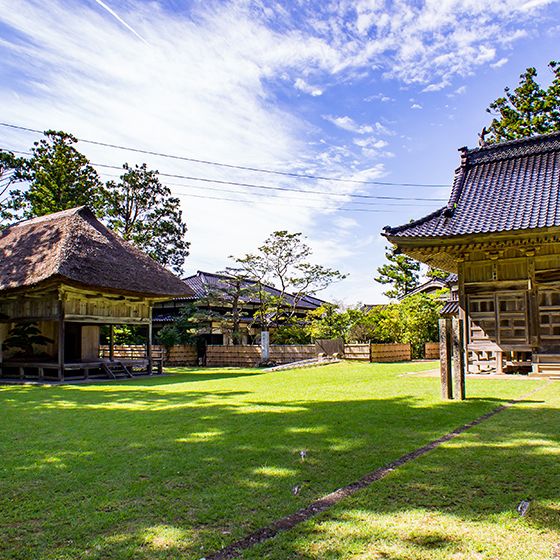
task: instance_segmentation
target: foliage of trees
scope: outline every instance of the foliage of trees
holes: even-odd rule
[[[255,293],[259,304],[255,319],[258,325],[266,331],[271,324],[289,324],[295,320],[298,305],[307,296],[312,296],[335,282],[347,277],[338,271],[309,261],[313,251],[304,241],[301,233],[290,233],[283,230],[273,232],[256,251],[234,259],[237,267],[256,282]],[[273,295],[264,287],[269,283],[279,290],[278,295]],[[287,294],[292,294],[288,299]]]
[[[195,342],[198,334],[208,321],[207,315],[199,311],[196,305],[191,303],[187,303],[182,307],[178,316],[174,322],[161,328],[156,334],[155,338],[156,342],[168,348],[176,345],[191,344]]]
[[[394,299],[400,299],[404,297],[419,285],[420,263],[408,256],[399,252],[396,246],[386,247],[386,258],[388,262],[377,269],[379,275],[373,279],[377,282],[391,287],[383,293],[388,297]]]
[[[522,138],[551,132],[560,131],[560,62],[550,61],[549,67],[553,75],[553,79],[549,87],[542,87],[537,81],[537,70],[533,67],[527,68],[520,76],[519,85],[512,91],[506,86],[504,96],[500,97],[491,103],[487,111],[495,116],[488,128],[483,130],[482,136],[483,140],[492,143]]]
[[[222,313],[214,317],[220,324],[222,332],[230,335],[234,345],[241,344],[243,335],[247,333],[247,326],[243,326],[242,319],[248,317],[246,302],[256,299],[259,286],[253,282],[243,268],[228,267],[224,270],[217,273],[222,275],[219,282],[210,287],[206,298],[207,304],[224,309]]]
[[[185,259],[188,254],[189,244],[185,239],[187,229],[182,217],[179,199],[171,196],[171,190],[160,182],[157,171],[148,169],[146,164],[132,168],[127,164],[123,164],[123,173],[118,182],[110,181],[106,184],[104,210],[108,226],[143,251],[162,264],[178,273],[182,271]]]
[[[109,181],[105,186],[85,155],[78,151],[75,145],[78,141],[74,136],[62,131],[47,130],[42,139],[35,142],[28,157],[17,157],[12,153],[0,150],[0,221],[7,223],[21,217],[29,218],[85,205],[89,206],[111,228],[166,267],[180,273],[190,244],[185,240],[186,228],[177,198],[171,197],[171,191],[159,181],[157,170],[149,170],[146,165],[131,167],[127,164],[123,165],[123,173],[118,181]]]
[[[301,328],[311,339],[332,338],[341,338],[348,343],[411,343],[414,357],[422,357],[424,342],[438,341],[438,318],[443,302],[437,296],[425,294],[415,294],[406,297],[399,303],[375,306],[370,309],[342,309],[335,305],[327,304],[309,313],[305,324]]]
[[[25,182],[29,185],[26,190],[12,190],[12,203],[15,210],[21,210],[25,217],[35,217],[83,205],[87,205],[97,212],[102,213],[104,200],[102,183],[96,171],[85,156],[74,147],[78,140],[70,134],[60,131],[49,130],[44,133],[45,137],[34,143],[29,157],[15,157],[11,155],[4,155],[5,161],[13,166],[14,178],[20,182]]]

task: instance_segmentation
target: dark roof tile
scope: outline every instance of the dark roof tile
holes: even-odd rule
[[[482,233],[492,233],[560,226],[560,133],[545,135],[463,151],[462,165],[457,169],[448,205],[416,221],[397,227],[386,227],[384,234],[389,237],[400,238],[422,238],[445,237]]]

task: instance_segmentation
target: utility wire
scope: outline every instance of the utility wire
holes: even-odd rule
[[[226,189],[209,186],[192,185],[183,183],[174,183],[165,181],[165,186],[176,187],[180,187],[198,190],[231,193],[235,194],[256,196],[270,198],[270,195],[265,193],[249,193],[242,191],[230,189]],[[375,206],[373,207],[387,206],[410,207],[412,204],[401,203],[397,202],[393,203],[389,202],[373,202],[351,201],[343,202],[342,200],[340,204],[354,204],[364,206]],[[320,199],[311,199],[307,197],[297,197],[283,198],[280,200],[303,200],[320,202]],[[102,171],[100,174],[107,177],[116,178],[121,177],[119,175]],[[180,194],[175,192],[172,190],[173,194]],[[427,204],[422,206],[432,206]],[[415,206],[419,204],[414,202]]]
[[[318,175],[298,173],[282,171],[231,164],[220,162],[170,154],[98,141],[80,138],[77,139],[81,142],[106,147],[172,159],[192,162],[202,164],[228,168],[261,173],[279,175],[297,178],[306,179],[321,180],[359,184],[385,186],[421,187],[440,188],[448,187],[450,185],[438,184],[402,183],[377,181],[373,180],[362,180],[338,178]],[[44,134],[41,130],[3,122],[0,122],[0,126],[40,134]]]
[[[157,171],[160,176],[166,177],[200,181],[204,182],[240,186],[250,188],[288,192],[304,193],[309,194],[316,194],[328,196],[348,197],[355,198],[383,200],[425,201],[432,201],[436,202],[447,201],[447,199],[437,198],[409,197],[401,197],[374,195],[348,194],[338,193],[333,193],[326,191],[319,191],[308,189],[296,189],[287,187],[283,187],[226,181],[206,178],[195,177],[186,175],[161,172]],[[96,163],[91,164],[95,166],[112,169],[122,170],[122,167],[112,165]]]
[[[212,183],[245,187],[247,188],[274,191],[302,193],[307,194],[323,195],[333,197],[354,198],[376,200],[398,200],[407,201],[444,202],[448,199],[440,198],[410,197],[405,197],[374,195],[369,195],[349,193],[334,193],[326,191],[320,191],[309,189],[299,189],[286,187],[229,181],[199,177],[187,175],[166,173],[158,171],[158,174],[163,177],[175,178],[198,181],[206,183]],[[122,166],[111,165],[92,162],[93,166],[109,169],[113,169],[123,171]],[[14,150],[8,150],[19,154],[30,155],[30,152]],[[7,148],[0,148],[7,150]]]

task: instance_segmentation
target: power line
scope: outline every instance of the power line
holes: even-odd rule
[[[282,204],[278,204],[274,202],[266,203],[268,202],[260,202],[257,204],[264,204],[273,205],[276,207],[280,206],[294,208],[294,207],[301,208],[315,209],[316,210],[352,212],[378,213],[395,212],[397,210],[392,210],[380,209],[374,210],[362,208],[351,208],[329,207],[321,207],[306,205]],[[175,193],[176,196],[197,198],[204,199],[223,201],[233,202],[245,204],[254,204],[254,202],[250,201],[236,199],[223,197],[215,197],[202,195],[181,193]]]
[[[270,198],[270,195],[263,193],[248,193],[241,191],[229,189],[225,189],[208,186],[191,185],[182,183],[172,183],[165,181],[166,186],[182,187],[190,189],[205,190],[245,195],[249,194],[252,196],[256,196]],[[357,201],[340,202],[343,204],[356,204],[366,206],[372,206],[379,207],[380,205],[387,206],[409,207],[411,204],[392,203],[388,202],[376,203]],[[280,200],[320,200],[314,199],[310,199],[307,197],[293,197],[291,198],[284,198]],[[101,174],[110,177],[118,178],[120,175],[109,173],[102,171]],[[172,190],[173,194],[180,195],[180,193],[177,193]]]
[[[346,194],[342,193],[334,193],[327,191],[320,191],[308,189],[300,189],[285,187],[222,180],[206,178],[187,175],[166,173],[158,171],[159,176],[174,178],[227,185],[239,186],[254,189],[273,191],[290,192],[338,197],[377,200],[391,200],[437,202],[444,202],[448,199],[438,198],[412,197],[405,197],[357,194],[351,193]],[[92,165],[103,168],[123,171],[122,166],[98,163],[93,162]],[[29,152],[14,150],[9,150],[15,153],[29,155]]]
[[[230,185],[267,190],[313,194],[332,196],[358,198],[366,199],[387,200],[424,201],[432,201],[436,202],[447,201],[447,199],[428,198],[418,197],[400,197],[376,195],[349,194],[337,193],[333,193],[326,191],[319,191],[307,189],[299,189],[267,185],[261,185],[249,183],[245,183],[226,181],[214,179],[195,177],[186,175],[161,172],[158,171],[159,176],[166,177],[200,181],[204,182]],[[91,165],[112,169],[122,170],[122,167],[112,165],[95,163]]]
[[[170,154],[98,141],[80,138],[77,139],[81,142],[115,149],[128,151],[172,159],[192,162],[202,164],[247,171],[285,176],[303,179],[321,180],[359,184],[385,186],[419,187],[438,188],[448,187],[450,185],[438,184],[402,183],[367,180],[345,179],[318,175],[298,173],[282,171],[231,164],[220,162]],[[40,134],[45,132],[38,129],[16,125],[10,123],[0,122],[0,126]]]

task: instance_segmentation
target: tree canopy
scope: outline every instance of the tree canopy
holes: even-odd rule
[[[267,327],[271,323],[286,323],[294,318],[298,305],[307,296],[312,296],[335,282],[347,277],[337,270],[310,262],[312,250],[305,242],[301,233],[291,233],[283,229],[272,233],[256,251],[234,259],[238,267],[244,270],[246,274],[257,282],[256,294],[260,302],[257,316],[263,327]],[[279,295],[273,295],[262,287],[267,283],[274,285],[279,291]],[[289,304],[287,294],[293,296]]]
[[[99,214],[103,214],[103,188],[102,183],[96,171],[85,156],[74,147],[78,140],[70,134],[60,131],[46,130],[43,138],[33,144],[30,157],[16,157],[3,151],[2,158],[6,165],[11,165],[13,181],[24,182],[28,185],[27,190],[11,190],[12,208],[22,211],[25,217],[34,217],[72,208],[77,206],[88,205]]]
[[[542,134],[560,131],[560,63],[552,60],[548,66],[552,73],[553,77],[551,84],[547,87],[541,86],[537,81],[537,70],[533,67],[527,68],[520,76],[519,84],[513,91],[508,87],[504,88],[505,95],[492,102],[487,110],[491,114],[496,115],[488,127],[484,129],[481,136],[484,141],[492,143],[522,138]]]
[[[377,268],[378,276],[374,278],[376,282],[392,287],[384,292],[387,297],[400,299],[404,297],[419,285],[420,263],[408,256],[399,252],[395,246],[386,247],[386,258],[389,262]]]
[[[28,157],[17,157],[12,153],[0,150],[0,220],[6,224],[17,218],[35,217],[84,205],[88,206],[113,230],[163,265],[179,273],[188,254],[189,244],[185,238],[187,227],[183,220],[179,199],[172,196],[171,190],[160,182],[157,171],[148,169],[146,164],[132,167],[125,163],[119,181],[108,181],[105,186],[87,157],[76,149],[77,138],[63,131],[47,130],[42,138],[33,144]]]
[[[189,244],[185,239],[187,228],[183,221],[179,198],[172,197],[170,189],[162,184],[159,180],[157,171],[148,169],[146,163],[132,167],[127,164],[123,165],[123,173],[118,182],[110,181],[105,186],[105,211],[107,222],[110,228],[165,266],[179,273],[181,272],[185,259],[188,255]]]

